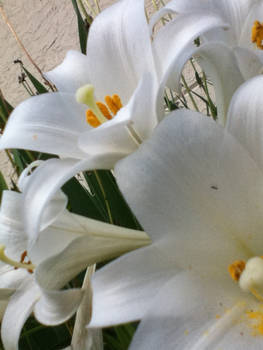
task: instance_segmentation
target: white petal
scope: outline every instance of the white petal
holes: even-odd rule
[[[105,95],[119,94],[124,104],[126,104],[137,85],[141,77],[145,71],[153,71],[153,61],[152,57],[150,37],[144,11],[144,0],[125,0],[117,3],[102,12],[94,21],[90,29],[87,46],[87,56],[89,63],[89,73],[92,83],[95,87],[95,91],[98,99],[103,99]]]
[[[6,350],[18,350],[18,342],[21,330],[25,322],[30,315],[33,310],[34,305],[39,297],[39,289],[36,285],[32,279],[30,279],[24,283],[21,287],[11,298],[9,302],[5,313],[2,321],[1,334],[2,341],[4,346]]]
[[[138,146],[137,139],[141,141],[149,137],[154,128],[157,123],[157,119],[155,109],[155,95],[157,91],[156,82],[154,78],[149,74],[145,74],[141,80],[128,104],[121,109],[113,119],[103,124],[97,128],[82,134],[79,139],[79,147],[85,152],[89,154],[119,154],[119,158],[121,158],[137,149]],[[135,141],[129,130],[129,125],[133,128],[138,136]]]
[[[216,98],[216,102],[219,122],[223,125],[225,124],[229,104],[234,93],[237,89],[244,81],[243,77],[239,68],[236,57],[231,49],[223,43],[216,42],[202,45],[200,49],[195,51],[198,62],[211,80],[214,86]]]
[[[39,284],[43,288],[47,288],[58,289],[62,287],[86,267],[95,263],[111,259],[133,249],[141,247],[150,243],[150,241],[145,233],[103,223],[96,221],[83,218],[80,222],[84,223],[84,232],[81,237],[77,237],[68,244],[63,251],[43,261],[37,268],[35,274]],[[75,218],[77,222],[80,219]]]
[[[72,157],[80,159],[86,157],[78,147],[77,140],[80,133],[91,128],[86,122],[85,117],[85,106],[76,102],[74,95],[63,93],[49,93],[33,97],[21,103],[12,113],[6,126],[5,131],[0,140],[0,148],[18,148],[27,149],[61,155],[65,157]]]
[[[71,290],[57,291],[42,291],[41,299],[35,304],[34,309],[34,314],[37,320],[41,323],[47,325],[57,325],[62,323],[69,319],[76,311],[80,303],[83,296],[83,291],[80,289],[69,289]]]
[[[159,288],[170,278],[177,273],[178,269],[169,258],[166,253],[167,244],[158,244],[149,246],[127,254],[96,272],[92,282],[93,294],[92,317],[90,327],[100,327],[132,321],[142,318],[149,305],[153,296],[157,293]]]
[[[161,81],[163,79],[167,71],[171,69],[170,66],[172,65],[176,67],[175,63],[180,57],[192,42],[203,33],[214,28],[227,27],[226,23],[217,15],[209,13],[192,13],[185,15],[178,15],[175,20],[170,22],[157,33],[153,43],[153,50],[156,57],[158,73]],[[180,70],[182,66],[182,63],[180,63]]]
[[[180,14],[184,14],[192,12],[197,12],[210,11],[214,10],[213,1],[214,0],[195,0],[194,2],[191,0],[173,0],[175,1],[170,1],[167,5],[163,7],[151,17],[149,25],[150,29],[150,33],[151,31],[154,26],[158,21],[160,19],[167,14],[173,14],[177,13]]]
[[[246,259],[250,256],[258,255],[262,244],[263,216],[262,198],[263,194],[263,181],[261,173],[253,161],[239,143],[212,120],[197,113],[186,110],[180,110],[167,117],[161,122],[151,138],[145,142],[136,152],[117,163],[115,173],[119,186],[131,208],[142,226],[154,242],[166,237],[171,237],[175,240],[171,248],[170,254],[175,256],[178,266],[185,268],[191,267],[196,271],[203,271],[207,274],[216,274],[226,279],[227,266],[237,259]]]
[[[256,53],[256,51],[247,49],[245,48],[237,47],[233,49],[241,72],[245,81],[253,77],[262,73],[263,67],[263,63],[262,61]]]
[[[263,111],[261,91],[263,86],[263,77],[260,75],[248,81],[241,86],[233,97],[229,110],[227,118],[227,122],[226,129],[235,136],[240,143],[244,146],[261,169],[263,169],[263,155],[262,151],[263,143],[263,126],[262,115]]]
[[[248,0],[250,1],[242,0],[242,3],[247,3],[247,7],[243,6],[245,11],[246,11],[245,16],[241,22],[240,20],[239,37],[239,46],[243,46],[251,49],[255,48],[256,52],[258,50],[260,50],[256,48],[255,44],[251,42],[251,33],[252,27],[255,21],[257,20],[262,23],[263,19],[263,5],[262,1]],[[240,0],[234,0],[237,4]]]
[[[70,92],[74,94],[78,88],[84,85],[89,83],[90,81],[88,73],[88,65],[89,63],[86,56],[77,51],[70,50],[67,53],[65,58],[62,63],[52,70],[44,74],[48,80],[50,80],[57,88],[61,92]]]
[[[24,210],[25,215],[26,229],[30,242],[31,248],[33,244],[37,239],[38,233],[43,212],[50,200],[61,186],[80,171],[98,169],[111,169],[117,160],[112,156],[103,156],[95,158],[91,158],[84,161],[79,161],[72,159],[51,159],[40,165],[33,173],[24,190],[25,202],[25,206]]]
[[[240,327],[240,320],[248,306],[239,300],[240,296],[239,289],[235,295],[235,288],[227,288],[215,282],[197,278],[185,273],[181,273],[171,280],[161,288],[160,292],[153,298],[147,314],[141,323],[135,335],[130,350],[156,350],[160,349],[175,350],[201,350],[220,349],[221,341],[227,332],[231,334],[232,327],[239,323],[236,330],[239,337],[239,346],[240,346],[243,338],[240,334],[244,327]],[[251,347],[247,346],[235,347],[235,342],[230,339],[229,343],[225,342],[222,348],[230,350],[235,349],[247,349]]]

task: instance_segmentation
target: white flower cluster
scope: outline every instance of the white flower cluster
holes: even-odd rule
[[[57,325],[70,318],[81,305],[90,289],[60,289],[82,270],[98,262],[127,253],[96,272],[92,279],[92,306],[87,307],[87,327],[98,328],[141,320],[131,345],[130,350],[234,350],[263,349],[263,204],[263,101],[261,93],[263,84],[263,0],[172,0],[147,22],[143,0],[121,0],[97,16],[90,28],[86,55],[70,50],[61,65],[45,75],[59,91],[33,97],[19,105],[12,113],[0,141],[0,148],[19,148],[54,154],[59,157],[38,164],[32,175],[27,168],[19,183],[22,193],[5,191],[0,214],[1,306],[5,311],[2,321],[2,340],[6,350],[16,350],[21,329],[32,311],[41,324]],[[73,214],[66,210],[67,200],[60,190],[64,183],[79,172],[94,169],[112,169],[121,191],[146,233],[103,223]],[[163,107],[164,90],[167,86],[180,93],[180,79],[184,65],[194,55],[214,84],[218,114],[217,122],[197,112],[182,108],[168,114]],[[153,35],[154,24],[168,14],[170,21]],[[195,38],[200,38],[200,46],[194,44]],[[71,346],[76,350],[85,350],[80,346]]]

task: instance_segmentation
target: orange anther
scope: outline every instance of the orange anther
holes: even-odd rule
[[[23,263],[27,255],[27,251],[24,251],[21,255],[21,257],[20,262]]]
[[[87,123],[91,125],[91,126],[95,128],[99,126],[100,124],[101,126],[101,124],[96,116],[91,110],[87,110],[86,113],[86,119]]]
[[[118,106],[115,103],[112,97],[107,95],[106,97],[105,95],[105,101],[108,107],[113,114],[116,115],[119,110]]]
[[[123,107],[120,97],[116,94],[115,93],[112,97],[113,100],[115,104],[118,108],[119,110]]]
[[[246,264],[244,261],[240,260],[233,262],[232,264],[228,266],[228,270],[230,275],[233,280],[238,281],[239,281],[241,273],[242,273],[245,268]]]
[[[112,120],[112,117],[107,107],[104,103],[100,102],[96,102],[97,105],[102,113],[106,118],[110,120],[111,118]]]
[[[251,41],[256,44],[259,49],[263,49],[262,40],[263,42],[263,26],[259,21],[255,21],[252,28],[251,33]]]

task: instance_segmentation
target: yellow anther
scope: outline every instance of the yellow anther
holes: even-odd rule
[[[123,107],[120,97],[116,94],[115,93],[112,97],[112,98],[114,102],[118,108],[119,110]]]
[[[233,262],[232,264],[228,266],[228,271],[231,277],[234,281],[239,281],[241,273],[242,273],[245,268],[246,264],[244,261],[240,260]]]
[[[255,21],[252,28],[251,33],[251,41],[256,44],[259,49],[263,49],[262,40],[263,42],[263,26],[259,21]]]
[[[13,260],[9,258],[5,255],[5,247],[4,245],[0,245],[0,260],[7,264],[12,266],[16,268],[23,268],[28,270],[32,273],[36,266],[29,262],[29,263],[18,262]],[[23,253],[21,257],[21,261],[22,260],[22,256],[25,254]]]
[[[86,120],[88,124],[95,128],[99,126],[100,124],[101,126],[101,124],[94,113],[90,110],[86,110]]]
[[[111,96],[107,95],[106,97],[105,95],[105,101],[108,107],[113,114],[116,115],[120,108],[118,106],[115,102],[113,98]]]
[[[107,107],[104,103],[100,102],[96,102],[97,105],[102,113],[108,120],[112,119],[112,116],[109,111]]]

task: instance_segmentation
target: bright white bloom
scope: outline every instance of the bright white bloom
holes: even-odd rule
[[[142,319],[131,346],[131,350],[206,350],[215,349],[236,350],[261,349],[263,345],[263,202],[263,122],[262,118],[263,108],[260,92],[263,86],[263,77],[259,76],[245,83],[234,95],[228,114],[228,123],[225,129],[198,113],[187,110],[180,110],[173,113],[160,124],[151,138],[142,145],[138,151],[118,162],[115,171],[119,186],[139,221],[152,238],[153,244],[124,256],[97,272],[93,281],[93,316],[90,327],[99,327]]]
[[[228,106],[233,94],[243,81],[262,73],[263,69],[263,53],[262,49],[263,31],[263,26],[260,24],[263,19],[263,1],[249,0],[172,0],[167,5],[154,15],[151,21],[151,29],[157,20],[167,13],[176,14],[174,19],[168,25],[175,33],[175,37],[177,32],[176,27],[183,27],[186,33],[192,25],[190,18],[199,14],[203,22],[210,21],[208,16],[206,20],[202,15],[208,13],[220,16],[229,26],[226,30],[219,28],[206,31],[201,37],[201,45],[198,47],[192,44],[188,46],[175,64],[170,66],[170,79],[173,87],[178,90],[180,81],[181,69],[187,60],[194,55],[204,70],[212,80],[215,87],[216,99],[219,119],[223,125],[225,122]],[[171,40],[167,41],[164,36],[163,42],[170,48],[176,41]],[[258,46],[252,42],[252,38],[258,42]],[[170,50],[170,55],[172,58],[172,50]],[[254,26],[255,21],[259,22]]]
[[[18,341],[21,330],[25,322],[33,311],[39,322],[48,325],[56,325],[64,322],[74,314],[81,302],[85,291],[81,289],[68,289],[60,290],[74,277],[89,265],[115,256],[127,251],[149,243],[147,236],[142,232],[125,229],[93,220],[70,213],[63,209],[65,200],[62,194],[56,196],[47,206],[41,221],[41,231],[37,243],[28,249],[28,238],[23,227],[23,194],[10,191],[4,191],[3,196],[0,215],[0,258],[3,262],[0,267],[0,299],[7,307],[2,321],[1,334],[5,350],[18,350]]]
[[[115,159],[119,159],[134,151],[143,140],[148,138],[163,115],[163,88],[167,79],[167,72],[168,66],[167,55],[170,48],[173,53],[172,60],[176,61],[184,52],[185,48],[194,38],[211,29],[226,26],[223,20],[217,15],[207,13],[186,16],[193,25],[185,30],[187,26],[180,28],[176,35],[182,38],[172,47],[168,46],[163,50],[166,40],[171,39],[176,31],[172,32],[168,30],[151,42],[151,37],[144,9],[144,0],[121,0],[101,13],[94,21],[90,29],[87,46],[87,56],[74,51],[70,51],[61,65],[46,74],[49,79],[57,86],[59,92],[46,94],[31,98],[18,106],[10,117],[0,144],[1,148],[21,148],[56,154],[64,158],[87,159],[88,155],[106,154],[115,155]],[[157,118],[156,109],[162,111]],[[99,101],[99,106],[94,102]]]

